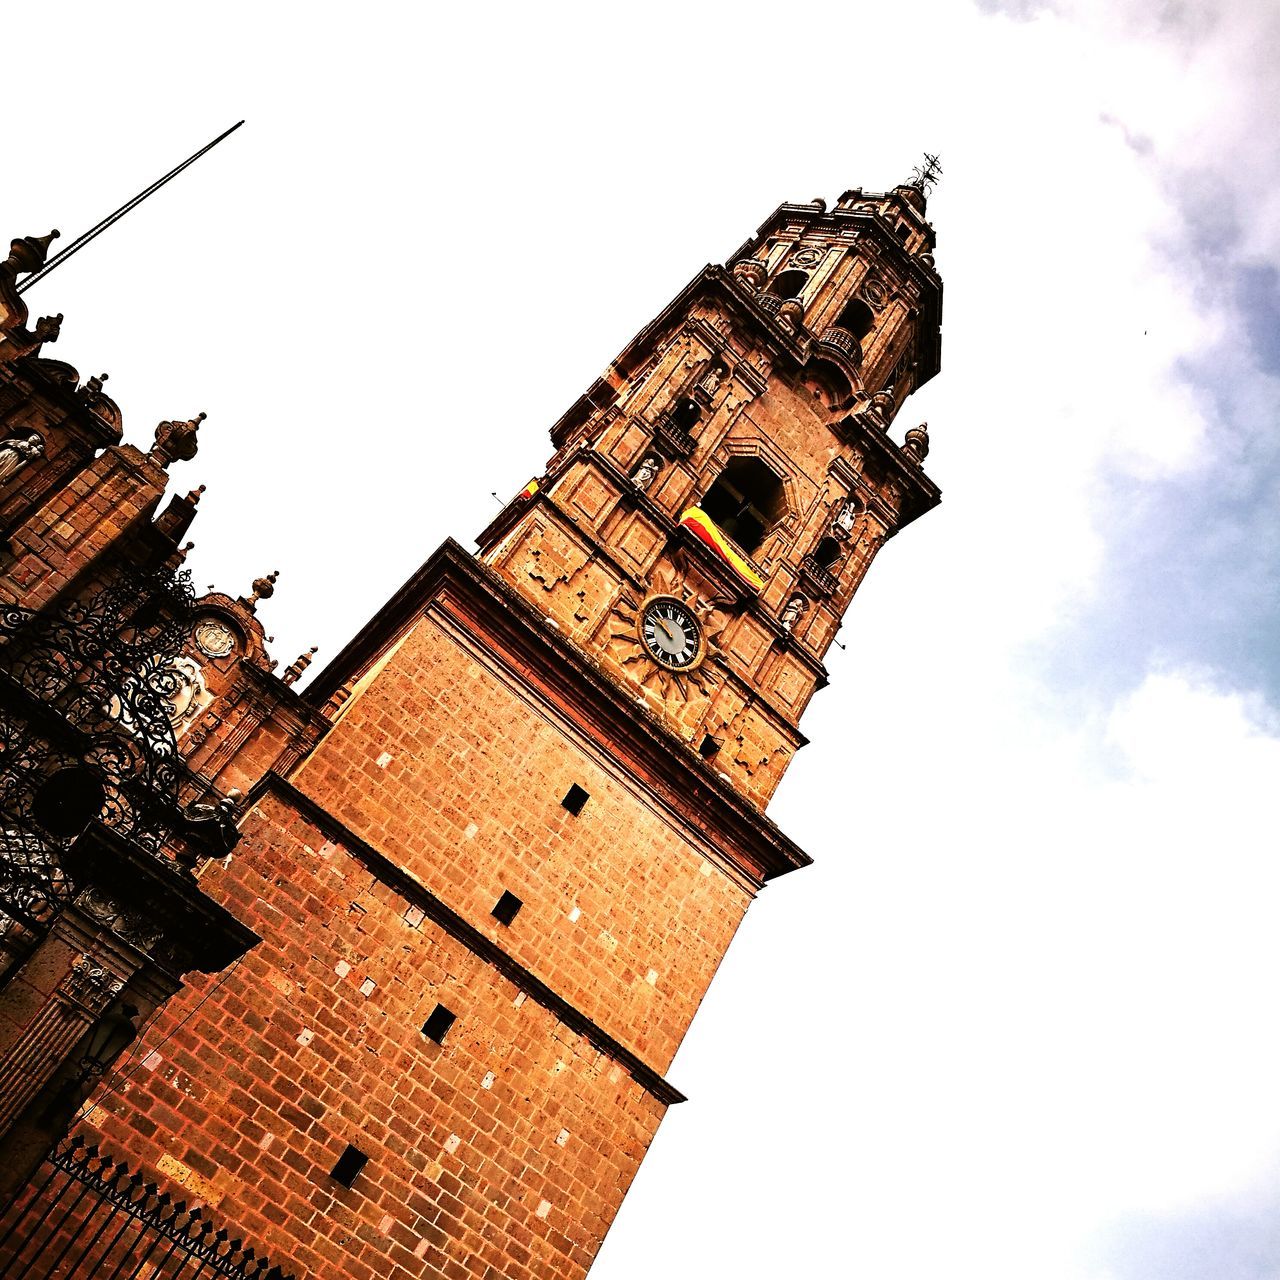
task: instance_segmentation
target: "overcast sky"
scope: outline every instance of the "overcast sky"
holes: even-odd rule
[[[907,403],[896,431],[927,418],[944,505],[887,546],[850,611],[800,754],[769,812],[817,858],[755,904],[670,1074],[692,1100],[669,1113],[592,1279],[842,1277],[891,1280],[1273,1280],[1280,1274],[1280,869],[1277,865],[1280,281],[1280,11],[1273,2],[846,3],[457,6],[63,5],[10,27],[3,234],[77,233],[239,117],[246,128],[26,296],[34,312],[67,314],[54,356],[110,378],[132,440],[145,446],[158,419],[208,411],[197,460],[174,468],[175,486],[209,485],[194,532],[196,582],[242,593],[257,574],[280,569],[278,596],[260,610],[283,664],[315,642],[327,658],[447,534],[467,542],[548,457],[547,429],[631,336],[707,261],[724,261],[779,202],[893,186],[927,149],[941,153],[946,176],[930,204],[945,287],[943,373]]]

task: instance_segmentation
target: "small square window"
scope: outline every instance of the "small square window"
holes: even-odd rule
[[[508,891],[504,891],[492,910],[492,915],[503,925],[510,926],[523,905],[522,900]]]
[[[570,788],[562,800],[562,806],[572,814],[576,815],[580,814],[589,798],[589,793],[575,782]]]
[[[330,1177],[349,1189],[368,1161],[368,1156],[352,1145],[348,1144],[344,1152],[332,1169]]]
[[[437,1043],[441,1043],[456,1019],[456,1014],[451,1011],[441,1004],[437,1004],[435,1008],[422,1027],[422,1034],[427,1038]]]
[[[699,746],[698,751],[700,756],[705,759],[709,759],[715,756],[722,746],[722,742],[711,735],[705,735]]]

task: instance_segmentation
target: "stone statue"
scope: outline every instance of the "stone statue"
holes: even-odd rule
[[[783,630],[790,633],[809,605],[804,594],[796,593],[788,601],[781,612],[780,621]]]
[[[635,486],[642,491],[647,490],[659,472],[661,465],[661,460],[655,455],[651,454],[646,456],[632,478]]]
[[[700,389],[709,397],[714,396],[718,389],[721,381],[721,372],[717,366],[712,365],[700,383]]]
[[[833,522],[833,531],[839,536],[847,537],[851,534],[857,514],[856,506],[851,498],[847,498],[843,501]]]
[[[44,453],[44,440],[38,433],[32,433],[28,438],[14,438],[0,442],[0,484],[4,483],[21,469]]]

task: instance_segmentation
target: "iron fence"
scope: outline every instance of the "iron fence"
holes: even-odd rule
[[[175,1198],[120,1162],[77,1136],[59,1145],[38,1175],[0,1217],[0,1280],[215,1280],[295,1280],[213,1220],[204,1208]]]

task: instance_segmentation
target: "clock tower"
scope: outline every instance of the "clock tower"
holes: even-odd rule
[[[912,428],[899,446],[888,433],[904,398],[939,369],[941,292],[921,190],[905,185],[884,196],[848,191],[830,212],[820,203],[781,206],[725,268],[706,268],[620,355],[601,378],[551,430],[556,450],[546,471],[480,535],[481,558],[755,807],[763,808],[804,738],[797,725],[810,697],[825,681],[822,659],[861,580],[882,543],[940,500],[921,467],[929,445],[924,427]]]
[[[763,812],[804,739],[799,720],[825,676],[823,658],[878,549],[940,499],[923,470],[928,434],[894,427],[905,397],[939,370],[941,292],[922,188],[907,184],[882,195],[849,190],[837,203],[782,204],[725,265],[704,268],[551,428],[552,458],[481,534],[477,556],[446,542],[301,695],[313,732],[297,760],[246,785],[244,760],[267,758],[253,734],[210,755],[213,782],[245,786],[248,810],[234,857],[205,867],[200,885],[263,939],[231,972],[190,982],[149,1028],[122,1083],[105,1091],[84,1126],[300,1276],[576,1277],[586,1273],[668,1105],[683,1099],[664,1075],[746,910],[766,882],[809,861]]]

